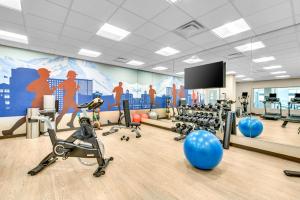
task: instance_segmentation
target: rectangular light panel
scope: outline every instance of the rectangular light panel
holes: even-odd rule
[[[180,75],[184,75],[184,72],[178,72],[175,74]]]
[[[227,23],[221,26],[214,29],[212,29],[212,32],[216,34],[218,36],[222,38],[226,38],[246,31],[251,30],[251,29],[244,19],[242,18],[240,19],[239,19],[229,23]]]
[[[236,50],[242,52],[251,51],[263,48],[265,47],[264,42],[263,44],[260,40],[259,42],[248,43],[240,46],[235,47]]]
[[[158,66],[151,69],[159,71],[165,70],[169,69],[166,67],[160,66]]]
[[[123,39],[129,35],[131,33],[125,30],[109,24],[107,23],[105,23],[98,31],[96,34],[102,37],[116,41],[119,41]]]
[[[19,11],[21,11],[22,10],[21,5],[21,0],[0,0],[0,6],[7,7],[5,8],[13,9]]]
[[[284,74],[288,72],[285,71],[277,71],[269,73],[273,75],[280,74]]]
[[[144,62],[135,60],[130,60],[130,61],[125,64],[136,66],[139,66],[144,64]]]
[[[275,57],[271,56],[267,56],[269,57],[263,57],[257,58],[252,60],[253,62],[258,63],[266,62],[275,60]]]
[[[165,47],[155,52],[157,54],[159,54],[165,56],[169,56],[174,55],[180,52],[179,50],[169,47]]]
[[[191,56],[191,57],[187,59],[182,61],[183,62],[190,64],[198,63],[199,62],[200,62],[204,61],[197,56]]]
[[[288,78],[292,76],[289,75],[279,75],[274,77],[278,78]]]
[[[97,57],[101,55],[101,53],[99,52],[86,49],[79,49],[81,50],[77,53],[80,55],[91,57]]]
[[[21,43],[28,44],[28,40],[27,36],[11,32],[7,32],[7,31],[0,30],[0,39],[8,40],[11,41]]]
[[[266,70],[277,69],[282,68],[282,66],[280,65],[276,65],[272,66],[264,67],[262,68]]]

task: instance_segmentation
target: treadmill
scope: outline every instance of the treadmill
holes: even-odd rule
[[[277,94],[275,93],[270,93],[269,96],[265,96],[265,100],[263,101],[265,113],[265,114],[261,116],[265,119],[273,120],[277,120],[282,118],[282,108],[281,103],[279,98],[277,98]],[[269,104],[270,105],[275,105],[275,109],[276,108],[276,104],[279,108],[279,113],[271,112],[270,113],[267,109],[267,105]]]
[[[291,109],[298,110],[298,105],[300,108],[300,93],[296,93],[294,98],[292,98],[288,104],[288,115],[287,117],[283,119],[283,122],[282,127],[285,128],[288,123],[289,122],[296,123],[300,123],[300,115],[292,114],[291,113]],[[299,135],[299,132],[298,133]]]

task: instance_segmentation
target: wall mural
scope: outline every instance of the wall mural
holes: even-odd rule
[[[72,127],[78,110],[76,105],[89,101],[96,96],[101,96],[105,102],[101,109],[103,111],[111,111],[121,109],[122,105],[121,101],[125,99],[129,100],[131,109],[137,109],[164,108],[166,105],[166,98],[171,98],[173,106],[176,106],[179,98],[185,97],[188,102],[192,102],[192,95],[188,91],[184,90],[182,78],[153,73],[102,64],[60,56],[47,54],[9,47],[0,46],[0,117],[17,116],[25,116],[27,107],[42,107],[43,99],[43,95],[54,94],[59,101],[59,115],[57,118],[57,124],[67,112],[71,112],[72,116],[70,121],[67,125]],[[25,122],[25,117],[19,120],[10,130],[3,131],[3,135],[10,135],[16,129]]]

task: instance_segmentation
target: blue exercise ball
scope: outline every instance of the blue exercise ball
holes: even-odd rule
[[[223,149],[221,144],[219,140],[216,136],[209,132],[204,130],[199,130],[191,133],[187,136],[184,142],[184,152],[185,156],[191,165],[197,168],[205,170],[209,170],[214,168],[219,164],[222,159],[223,155]]]
[[[263,129],[263,125],[261,121],[259,119],[252,117],[245,117],[239,121],[238,126],[240,131],[244,136],[254,138],[258,136],[262,133]]]

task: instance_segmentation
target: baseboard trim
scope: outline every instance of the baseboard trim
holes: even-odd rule
[[[0,136],[0,139],[8,139],[10,138],[23,137],[27,135],[24,133],[22,134],[10,135],[4,136]]]
[[[283,159],[295,162],[300,163],[300,158],[295,157],[286,155],[284,154],[277,153],[265,150],[252,147],[247,146],[234,143],[230,143],[231,146],[247,150],[255,152],[264,154],[272,156]]]

